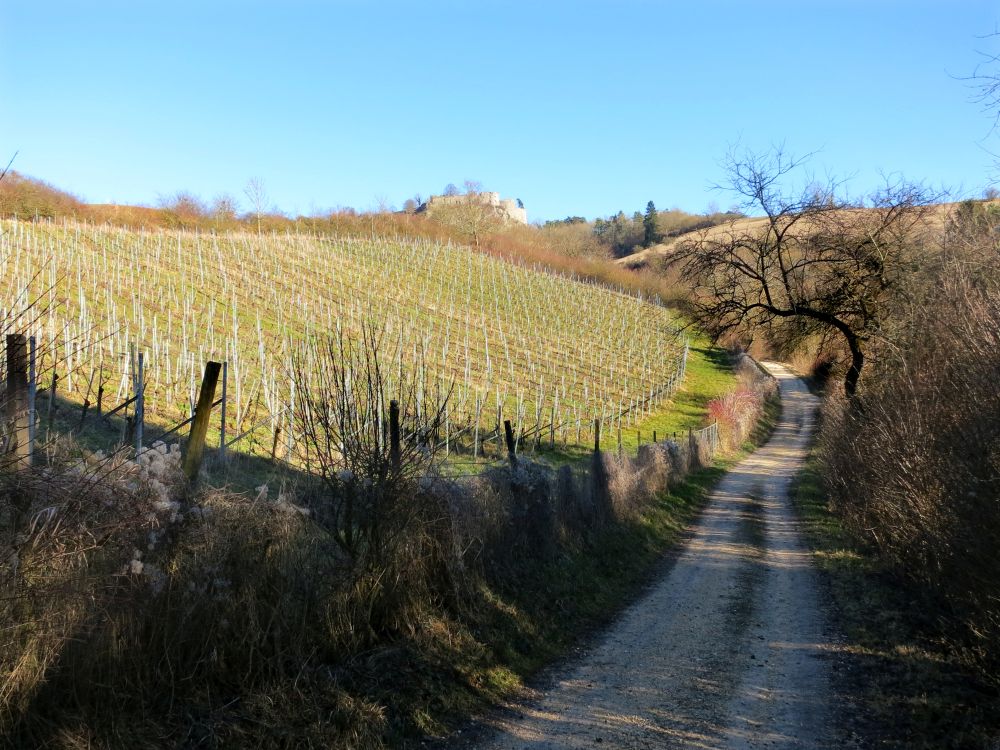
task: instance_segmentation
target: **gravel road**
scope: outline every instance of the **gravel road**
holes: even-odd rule
[[[496,730],[479,746],[485,750],[581,748],[840,748],[833,728],[828,639],[817,577],[802,543],[788,496],[789,485],[804,458],[817,404],[801,381],[779,364],[764,364],[780,381],[783,416],[771,440],[725,476],[670,570],[577,663],[568,666],[535,701],[489,721]]]

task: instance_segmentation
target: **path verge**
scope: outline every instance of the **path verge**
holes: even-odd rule
[[[765,365],[779,379],[784,409],[775,433],[765,446],[735,466],[712,492],[710,502],[669,572],[629,609],[586,655],[563,671],[533,704],[494,719],[496,734],[479,746],[493,750],[593,747],[595,742],[614,747],[837,747],[830,707],[830,646],[817,578],[790,506],[787,489],[803,462],[813,430],[816,401],[802,382],[779,364]]]

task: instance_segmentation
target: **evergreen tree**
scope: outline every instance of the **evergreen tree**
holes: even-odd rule
[[[657,212],[653,201],[649,200],[643,219],[644,237],[644,246],[649,247],[659,241],[660,235],[657,226]]]

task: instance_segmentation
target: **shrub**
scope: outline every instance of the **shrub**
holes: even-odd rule
[[[933,304],[915,304],[899,329],[908,333],[894,357],[884,356],[865,390],[853,405],[831,398],[826,405],[821,447],[832,504],[852,531],[897,567],[900,573],[937,593],[944,606],[939,614],[964,625],[964,635],[956,639],[995,680],[1000,672],[1000,558],[995,554],[1000,542],[1000,343],[1000,285],[995,247],[991,240],[971,254],[967,247],[947,248],[940,258],[928,259],[928,295],[933,288]]]
[[[738,387],[709,402],[708,407],[709,419],[719,422],[720,437],[726,450],[736,449],[748,438],[763,412],[766,401],[777,393],[777,383],[773,378],[762,371],[751,358],[744,354],[739,356],[737,367]]]

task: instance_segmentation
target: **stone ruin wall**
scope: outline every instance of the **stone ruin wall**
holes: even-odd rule
[[[509,220],[523,224],[528,224],[526,209],[518,207],[516,199],[501,199],[498,192],[484,192],[471,195],[449,195],[431,196],[423,208],[426,211],[438,206],[458,205],[474,200],[498,208]]]

